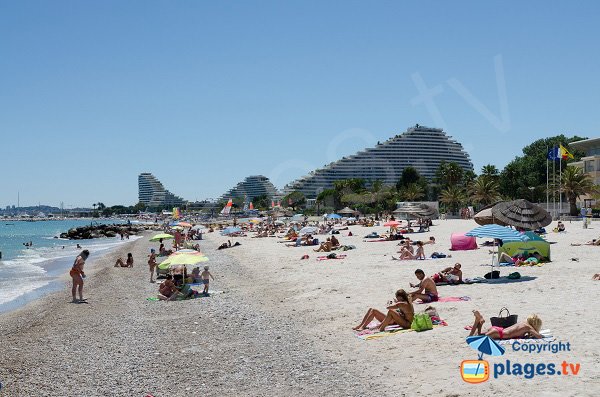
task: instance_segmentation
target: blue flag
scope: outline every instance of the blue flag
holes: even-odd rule
[[[547,158],[550,160],[559,160],[561,156],[560,149],[559,147],[553,147],[548,150]]]

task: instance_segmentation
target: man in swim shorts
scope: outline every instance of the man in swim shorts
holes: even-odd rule
[[[413,285],[411,282],[410,286],[414,288],[418,288],[418,290],[414,291],[409,294],[412,300],[419,299],[426,303],[434,302],[438,300],[438,292],[434,281],[429,277],[425,277],[424,271],[418,268],[415,272],[416,277],[420,280],[420,284]]]

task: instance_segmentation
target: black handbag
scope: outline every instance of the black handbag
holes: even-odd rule
[[[491,317],[490,320],[492,326],[496,326],[506,328],[516,324],[517,323],[518,315],[511,315],[509,311],[505,306],[500,311],[498,317]],[[505,316],[503,316],[503,311],[507,312]]]

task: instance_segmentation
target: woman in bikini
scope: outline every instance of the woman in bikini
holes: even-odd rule
[[[157,263],[156,262],[156,254],[155,249],[151,249],[149,257],[148,262],[150,273],[150,282],[153,283],[155,282],[154,278],[154,274]]]
[[[484,332],[482,330],[482,326],[485,321],[479,311],[474,310],[473,313],[475,317],[474,323],[471,329],[469,336],[478,335],[486,335],[492,339],[499,340],[525,338],[530,338],[541,339],[544,337],[539,332],[543,321],[535,314],[530,315],[525,322],[515,324],[505,328],[497,326],[492,326]]]
[[[84,302],[83,295],[83,288],[85,275],[83,271],[83,267],[90,253],[87,249],[81,252],[77,257],[70,271],[70,275],[72,278],[73,283],[72,288],[72,302],[77,303]],[[79,300],[76,299],[76,291],[78,291],[79,296]]]
[[[380,331],[384,331],[387,326],[396,324],[403,328],[407,329],[411,326],[414,314],[414,308],[411,300],[407,293],[402,288],[396,292],[394,301],[389,301],[386,309],[388,310],[387,315],[376,309],[370,308],[359,325],[353,328],[355,330],[364,330],[373,319],[375,319],[381,322],[379,329]]]

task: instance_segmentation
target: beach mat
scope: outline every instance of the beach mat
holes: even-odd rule
[[[432,302],[424,302],[420,300],[417,300],[416,303],[421,304],[433,304],[437,303],[454,302],[458,302],[469,301],[472,299],[471,298],[467,296],[463,296],[461,297],[439,297],[438,301]]]
[[[412,329],[403,329],[396,325],[385,328],[387,329],[383,332],[376,330],[366,329],[355,333],[356,337],[362,340],[368,340],[377,339],[394,335],[398,334],[402,334],[412,332],[417,332]],[[441,326],[447,326],[447,322],[443,321],[439,324],[433,324],[433,329]],[[425,332],[424,330],[420,332]]]
[[[477,277],[475,278],[468,278],[464,279],[462,283],[450,283],[444,282],[440,283],[436,283],[436,286],[446,286],[450,285],[451,286],[466,285],[483,283],[487,283],[489,281],[483,277]]]
[[[527,344],[534,344],[549,343],[554,342],[557,340],[552,334],[551,329],[540,330],[540,334],[544,337],[541,339],[524,338],[516,339],[511,339],[501,340],[495,341],[502,345],[510,345],[517,341],[522,342],[526,341]]]

